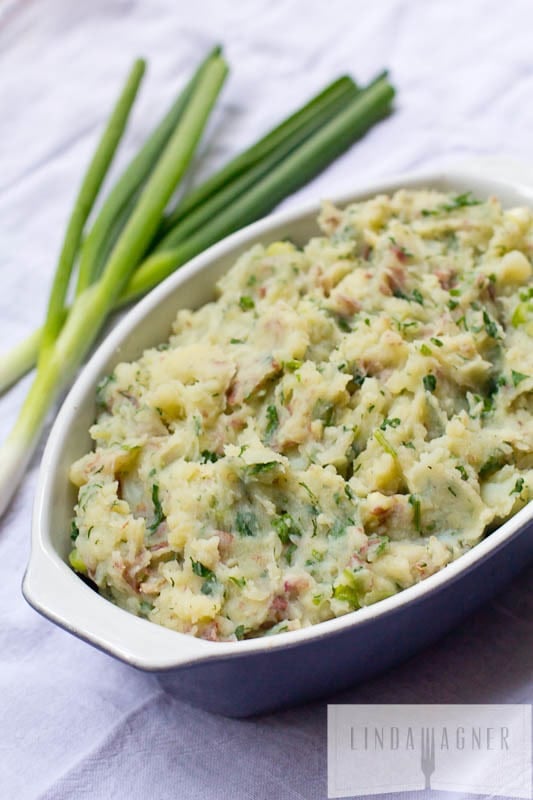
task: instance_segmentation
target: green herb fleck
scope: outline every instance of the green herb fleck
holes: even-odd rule
[[[510,494],[520,494],[522,491],[524,487],[524,479],[525,478],[521,477],[516,480],[515,487],[511,490]]]
[[[76,520],[72,520],[71,524],[70,539],[74,542],[78,538],[79,534],[79,530],[75,521]]]
[[[347,525],[345,521],[337,519],[334,523],[330,530],[329,534],[331,538],[338,538],[344,535],[346,532]]]
[[[240,297],[239,302],[240,308],[244,311],[251,310],[255,308],[255,304],[253,300],[250,296],[244,295]]]
[[[387,427],[395,428],[399,426],[401,424],[401,420],[398,418],[385,418],[383,422],[380,426],[381,431],[382,430],[386,430]]]
[[[468,479],[468,474],[464,466],[462,465],[458,465],[454,468],[460,473],[462,481],[467,481]]]
[[[214,572],[200,562],[191,558],[192,569],[194,574],[205,579],[200,590],[205,595],[211,595],[213,592],[217,584],[216,576]]]
[[[229,580],[235,585],[240,588],[244,588],[246,585],[246,579],[245,577],[241,577],[229,576]]]
[[[505,460],[502,454],[498,453],[491,456],[489,458],[482,466],[479,471],[479,475],[481,478],[485,478],[491,475],[498,470],[505,464]]]
[[[267,420],[266,431],[266,435],[270,437],[279,426],[279,419],[277,409],[275,405],[268,405],[266,411]]]
[[[374,430],[374,437],[381,446],[385,452],[395,458],[397,457],[397,452],[388,441],[384,435],[380,430]]]
[[[288,371],[293,372],[297,370],[302,366],[303,362],[295,359],[291,359],[282,363],[283,368]]]
[[[375,549],[373,553],[374,559],[380,556],[387,550],[390,540],[390,538],[386,535],[381,535],[374,541],[370,542],[370,545]]]
[[[206,463],[209,462],[214,463],[221,457],[216,453],[212,451],[207,450],[203,450],[201,453],[202,463]]]
[[[430,392],[434,392],[436,388],[437,382],[435,375],[429,374],[423,377],[423,383],[425,390]]]
[[[488,336],[492,338],[498,338],[498,327],[494,320],[490,317],[486,310],[483,310],[483,318],[485,330]]]
[[[162,508],[159,496],[159,484],[155,483],[152,486],[152,491],[151,496],[154,509],[154,518],[148,529],[150,533],[154,533],[165,518]]]
[[[272,525],[276,531],[280,539],[283,544],[288,544],[292,537],[301,537],[301,531],[290,514],[285,513],[271,521]]]
[[[298,486],[299,484],[306,491],[309,496],[314,508],[315,512],[318,513],[318,508],[319,504],[317,496],[313,493],[311,489],[303,482],[299,482]]]
[[[470,191],[456,196],[448,203],[439,204],[435,209],[423,209],[421,213],[424,216],[434,216],[444,212],[451,212],[466,207],[479,205],[481,202],[472,196],[472,192]]]
[[[258,475],[263,473],[268,472],[281,465],[279,461],[272,461],[270,462],[266,462],[249,465],[246,468],[247,473],[250,475]]]
[[[356,609],[360,607],[358,592],[353,586],[343,584],[335,587],[333,591],[333,597],[336,599],[347,603],[351,608]]]
[[[292,563],[292,559],[293,555],[297,548],[297,544],[291,543],[286,547],[285,553],[285,557],[286,561],[290,566]]]
[[[350,325],[349,322],[346,317],[337,314],[336,319],[337,323],[341,331],[348,333],[352,330]]]
[[[333,403],[319,398],[315,403],[312,414],[313,419],[318,419],[322,421],[325,427],[332,426],[335,412],[335,407]]]
[[[109,375],[104,377],[98,384],[96,388],[96,405],[98,410],[101,410],[106,407],[106,403],[104,395],[110,383],[116,381],[116,377],[114,373],[112,373]]]
[[[516,387],[524,380],[528,378],[529,376],[520,372],[513,370],[512,371],[512,376],[513,386]]]
[[[416,531],[419,532],[421,531],[421,507],[420,500],[416,496],[411,494],[408,500],[413,509],[413,523]]]
[[[254,536],[257,532],[258,528],[258,524],[256,516],[252,511],[238,511],[236,515],[236,527],[239,533],[243,536]]]

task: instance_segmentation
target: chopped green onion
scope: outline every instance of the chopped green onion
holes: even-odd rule
[[[513,384],[514,387],[517,387],[522,381],[527,379],[529,376],[525,374],[518,371],[512,370],[511,372]]]
[[[430,392],[434,392],[436,388],[437,382],[435,375],[429,374],[423,377],[423,383],[425,390]]]
[[[381,446],[385,452],[395,458],[397,457],[397,452],[389,442],[381,431],[382,430],[374,430],[374,437]]]

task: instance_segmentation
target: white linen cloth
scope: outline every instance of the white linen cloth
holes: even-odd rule
[[[195,0],[191,2],[124,0],[5,0],[0,7],[0,243],[1,261],[0,324],[1,346],[7,348],[29,333],[41,321],[65,221],[90,153],[134,55],[148,56],[151,68],[119,159],[119,166],[142,139],[200,57],[215,41],[223,42],[233,70],[205,145],[201,171],[205,173],[247,144],[336,75],[348,70],[363,82],[388,65],[399,92],[395,114],[285,205],[331,195],[373,178],[458,157],[505,154],[533,161],[533,5],[527,0],[484,0],[429,2],[425,0],[329,0],[325,3],[293,0]],[[38,463],[37,457],[0,527],[0,798],[7,800],[71,800],[125,798],[129,800],[326,798],[326,702],[249,721],[226,720],[191,708],[161,692],[155,680],[109,658],[40,618],[21,598],[20,586],[28,554],[31,507]],[[530,568],[509,589],[430,649],[376,679],[334,698],[334,702],[533,702],[533,623]],[[8,432],[28,382],[0,399],[0,435]]]

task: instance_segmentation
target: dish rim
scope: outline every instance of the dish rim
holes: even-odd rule
[[[211,642],[168,629],[136,616],[114,604],[87,586],[72,570],[55,549],[47,519],[47,506],[52,502],[56,466],[60,461],[65,440],[75,421],[76,411],[94,391],[107,363],[115,355],[120,361],[120,347],[143,320],[182,285],[210,268],[221,258],[256,243],[280,226],[292,225],[318,214],[320,203],[315,201],[272,214],[230,235],[187,263],[131,308],[106,337],[80,372],[62,404],[48,438],[41,463],[33,510],[31,552],[22,587],[24,597],[36,611],[73,634],[125,662],[148,672],[170,670],[202,662],[232,658],[294,647],[366,625],[377,618],[394,613],[406,605],[420,602],[447,583],[455,581],[520,533],[533,519],[533,500],[464,555],[424,580],[384,600],[338,617],[293,631],[234,642]],[[533,201],[533,172],[528,176],[521,168],[508,178],[509,170],[503,165],[503,175],[497,175],[498,166],[483,170],[474,163],[470,168],[455,164],[447,168],[410,172],[363,184],[360,188],[333,197],[333,203],[343,206],[384,192],[388,193],[403,188],[431,187],[443,182],[463,184],[467,181],[482,187],[479,192],[487,194],[509,191],[519,194],[531,205]]]

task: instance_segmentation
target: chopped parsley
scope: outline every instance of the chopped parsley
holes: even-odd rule
[[[79,530],[75,521],[76,520],[72,520],[71,525],[70,538],[73,542],[76,541],[76,540],[79,535]]]
[[[275,405],[268,405],[266,411],[267,420],[266,431],[266,435],[270,437],[279,426],[279,419],[277,409]]]
[[[155,483],[152,486],[152,491],[151,496],[154,509],[154,518],[148,529],[150,533],[154,533],[165,518],[162,508],[159,496],[159,484]]]
[[[258,522],[255,514],[250,511],[237,511],[235,523],[237,530],[241,536],[254,536],[258,530]]]
[[[276,531],[280,539],[283,544],[288,544],[292,537],[301,537],[301,531],[290,514],[284,513],[272,521],[272,525]]]
[[[395,428],[399,426],[401,424],[401,420],[398,418],[385,418],[383,422],[380,426],[381,431],[382,430],[386,430],[387,427]]]
[[[332,426],[335,412],[335,407],[333,403],[322,399],[318,399],[315,404],[312,413],[313,419],[318,419],[322,421],[325,427]]]
[[[472,191],[466,192],[455,196],[450,202],[439,204],[435,209],[422,209],[422,216],[434,216],[444,212],[451,212],[461,208],[479,205],[481,202],[472,196]]]
[[[512,370],[511,374],[512,376],[513,386],[516,387],[524,380],[528,378],[529,376],[520,372],[513,370]]]
[[[346,483],[344,487],[344,491],[348,499],[352,500],[354,499],[354,495],[352,490],[350,486]]]
[[[276,461],[270,461],[272,462],[255,463],[257,464],[247,465],[246,469],[249,475],[258,475],[263,473],[268,472],[280,465],[280,462]]]
[[[241,577],[229,576],[229,581],[230,581],[235,585],[240,588],[244,588],[245,585],[246,587],[246,579],[245,577]]]
[[[313,513],[318,514],[319,512],[319,502],[317,497],[307,485],[303,482],[299,482],[299,484],[308,494],[311,501]]]
[[[330,537],[334,538],[338,538],[342,536],[346,533],[347,524],[349,525],[353,524],[351,520],[345,521],[337,519],[331,528],[329,533]]]
[[[242,295],[239,300],[239,305],[242,310],[245,311],[251,310],[255,308],[255,304],[253,299],[247,295]]]
[[[489,315],[486,310],[483,310],[483,319],[485,330],[488,336],[495,339],[498,338],[498,327],[496,323]]]
[[[203,450],[201,453],[202,463],[207,463],[209,462],[214,463],[221,457],[216,453],[212,451],[207,450]]]
[[[420,500],[416,496],[411,494],[408,499],[409,504],[413,507],[413,523],[416,531],[419,532],[421,531],[421,507]]]
[[[461,479],[464,481],[468,480],[468,474],[465,467],[462,465],[456,465],[455,468],[460,474],[461,475]]]
[[[215,573],[210,569],[200,562],[191,558],[192,569],[194,574],[205,579],[201,587],[201,592],[206,595],[212,594],[217,583],[217,579]]]
[[[436,388],[437,382],[435,375],[429,374],[423,377],[423,383],[425,390],[430,392],[434,392]]]
[[[411,298],[412,300],[417,303],[421,305],[424,305],[424,299],[420,291],[416,288],[412,291]]]
[[[112,373],[109,375],[104,377],[98,384],[96,388],[96,405],[98,410],[103,410],[106,406],[106,401],[104,396],[106,391],[108,387],[112,382],[116,381],[116,377],[114,373]]]
[[[511,490],[510,494],[521,494],[522,491],[524,487],[524,479],[525,478],[521,477],[516,480],[515,487]]]
[[[297,548],[297,544],[291,543],[286,547],[285,554],[285,558],[288,564],[291,565],[292,563],[292,557]]]
[[[372,559],[378,558],[380,556],[386,551],[389,544],[390,540],[389,536],[385,535],[379,535],[377,538],[370,541],[369,544],[372,549]]]
[[[336,318],[337,323],[341,331],[348,333],[351,332],[352,329],[347,318],[338,314]]]
[[[479,475],[481,478],[485,478],[491,475],[502,467],[503,467],[505,463],[505,459],[501,453],[491,455],[489,458],[482,466],[479,471]]]

